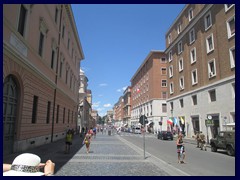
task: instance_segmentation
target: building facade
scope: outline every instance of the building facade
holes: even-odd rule
[[[216,136],[219,130],[224,130],[224,124],[232,122],[235,122],[235,4],[189,4],[183,9],[169,29],[166,34],[166,49],[168,76],[167,76],[169,96],[167,100],[168,113],[168,117],[174,117],[178,119],[182,119],[185,126],[186,135],[192,137],[196,131],[202,131],[210,138]],[[212,120],[213,124],[208,127],[205,123],[206,119]]]
[[[130,119],[131,121],[131,100],[132,102],[131,97],[131,88],[129,85],[125,90],[123,94],[123,123],[129,125],[131,124]]]
[[[121,126],[122,124],[126,124],[126,122],[123,122],[124,114],[124,109],[123,111],[124,103],[123,96],[119,96],[121,97],[119,98],[117,103],[114,105],[113,110],[113,114],[114,124],[118,126]]]
[[[132,100],[131,107],[132,105],[131,116],[131,125],[134,126],[138,125],[140,116],[144,115],[148,118],[149,126],[150,122],[152,126],[152,132],[155,132],[167,127],[167,125],[165,122],[160,128],[159,122],[162,121],[166,122],[167,114],[167,106],[166,102],[167,94],[167,78],[166,59],[164,51],[151,51],[145,59],[134,75],[131,79],[132,95]]]
[[[87,100],[87,95],[88,79],[83,70],[81,68],[80,70],[80,80],[79,95],[78,120],[78,131],[82,132],[83,128],[85,130],[90,126],[89,123],[89,114],[91,107],[91,106]]]
[[[56,4],[3,4],[3,86],[3,130],[4,154],[9,154],[13,152],[21,151],[57,140],[65,137],[65,131],[69,128],[76,128],[77,122],[78,97],[80,62],[84,57],[71,7],[70,5]]]

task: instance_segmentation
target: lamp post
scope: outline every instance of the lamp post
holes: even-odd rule
[[[171,110],[171,114],[172,120],[173,122],[173,107]],[[171,124],[171,130],[173,133],[173,129]]]

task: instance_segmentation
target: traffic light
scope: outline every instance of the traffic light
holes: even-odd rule
[[[147,124],[148,122],[147,117],[144,115],[142,115],[139,119],[139,123],[143,125]]]

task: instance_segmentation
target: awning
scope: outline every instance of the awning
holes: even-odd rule
[[[231,123],[223,124],[223,126],[235,127],[235,122],[233,122]]]

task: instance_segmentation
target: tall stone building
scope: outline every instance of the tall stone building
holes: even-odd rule
[[[75,129],[77,125],[77,118],[79,82],[80,61],[84,59],[84,56],[77,30],[71,6],[66,4],[3,4],[3,101],[3,137],[4,155],[14,152],[24,150],[44,144],[52,142],[65,137],[65,132],[68,128]]]
[[[226,123],[235,122],[235,4],[189,4],[183,9],[169,29],[166,34],[166,48],[165,52],[167,56],[168,68],[168,74],[167,78],[168,84],[169,96],[167,100],[168,110],[168,117],[172,116],[182,121],[186,127],[186,134],[190,137],[194,135],[196,131],[202,131],[207,135],[209,139],[217,134],[219,130],[224,130]],[[206,119],[212,120],[213,124],[208,127],[205,123]]]

